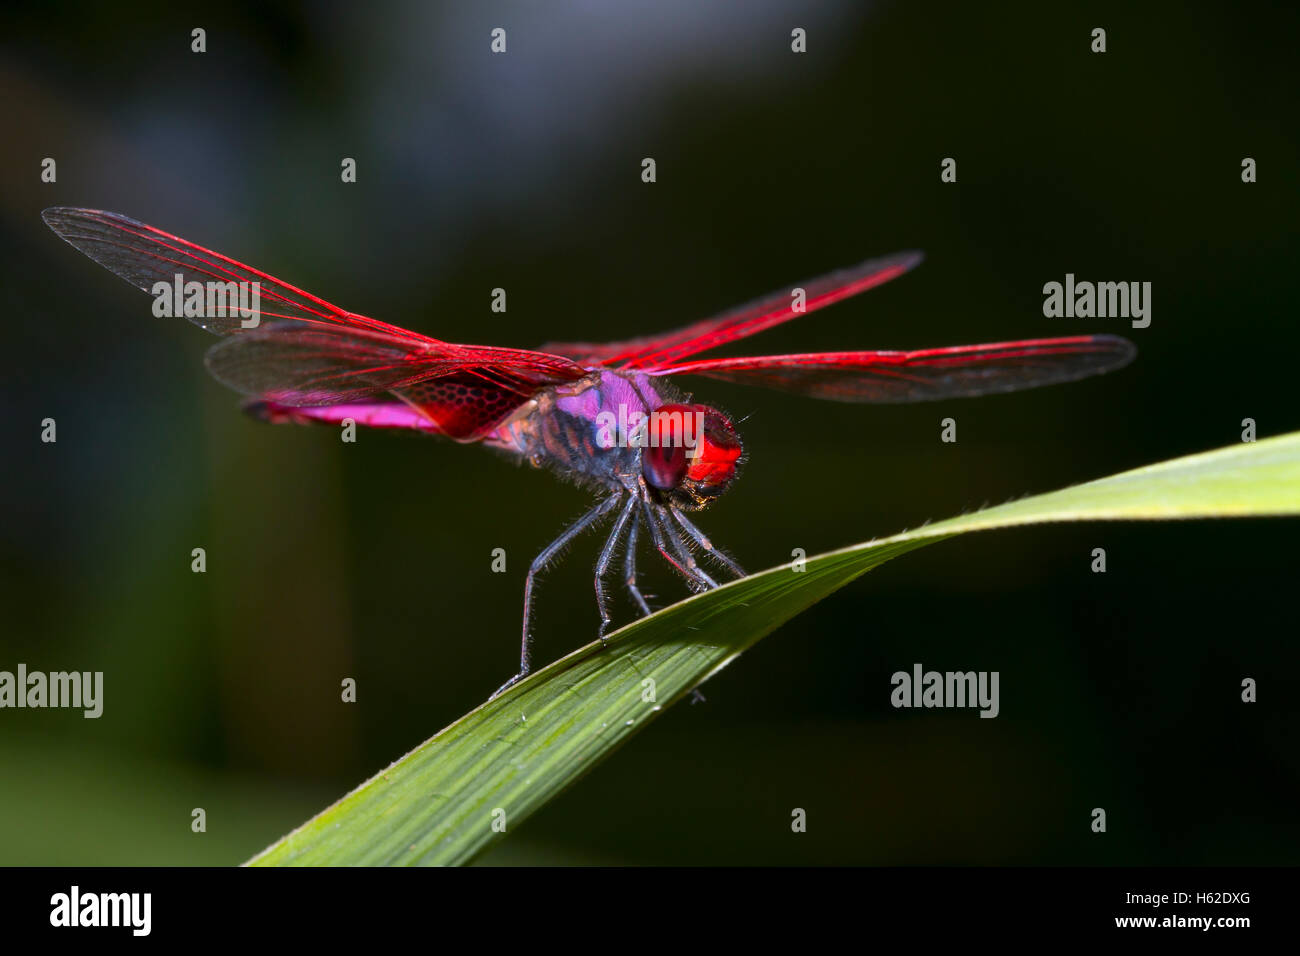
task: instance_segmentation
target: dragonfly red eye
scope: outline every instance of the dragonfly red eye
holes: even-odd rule
[[[642,455],[643,474],[650,485],[660,490],[675,489],[682,481],[688,469],[687,443],[694,444],[700,429],[696,426],[699,419],[694,406],[678,404],[660,406],[651,413],[648,424],[646,442]]]
[[[709,495],[720,493],[736,475],[737,465],[743,451],[742,443],[731,422],[717,410],[706,406],[694,406],[703,412],[703,433],[699,440],[699,447],[694,457],[688,459],[686,478],[696,491]]]
[[[643,472],[648,483],[662,491],[684,487],[696,498],[714,496],[722,491],[735,475],[737,462],[742,452],[741,442],[730,422],[717,410],[705,405],[670,404],[661,406],[651,414],[648,429],[648,444],[643,453]]]

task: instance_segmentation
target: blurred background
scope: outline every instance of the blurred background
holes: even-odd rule
[[[920,247],[928,260],[908,277],[733,349],[731,353],[925,347],[1107,330],[1133,338],[1140,356],[1127,370],[1067,386],[937,405],[853,407],[700,380],[681,383],[743,422],[748,470],[699,524],[752,571],[1015,497],[1238,441],[1247,416],[1263,437],[1296,429],[1297,9],[1209,4],[748,2],[490,3],[248,4],[180,11],[174,3],[54,3],[1,13],[0,290],[5,309],[1,669],[104,671],[105,712],[97,721],[70,710],[0,710],[0,864],[237,864],[483,700],[515,667],[523,574],[531,557],[588,505],[584,493],[475,448],[409,435],[261,426],[201,366],[210,337],[186,322],[152,318],[147,298],[68,247],[40,222],[41,208],[62,203],[118,210],[260,267],[346,307],[451,341],[529,347],[550,339],[615,339],[665,330],[869,256]],[[1047,527],[972,536],[909,555],[863,578],[785,626],[704,687],[707,702],[676,707],[483,859],[496,864],[1284,863],[1297,860],[1296,523],[1257,521]],[[536,659],[547,662],[595,636],[590,536],[543,582]],[[891,709],[889,675],[914,664],[1001,672],[1001,715]],[[1152,324],[1043,318],[1041,287],[1065,277],[1152,282]],[[685,592],[645,555],[647,586],[667,604]],[[1240,703],[1242,677],[1259,681],[1259,703]],[[1091,808],[1107,808],[1108,834],[1090,833]],[[790,833],[791,808],[808,811],[808,833]],[[958,420],[958,444],[938,440],[945,416]],[[958,160],[958,183],[940,183],[942,158]],[[508,313],[489,311],[492,288],[507,289]],[[358,680],[358,703],[339,702],[344,677]],[[342,158],[357,159],[358,182],[340,183]],[[1092,28],[1107,29],[1107,53],[1090,53]],[[57,419],[57,444],[39,442],[44,417]],[[193,807],[207,810],[207,834],[190,833]],[[507,29],[507,53],[489,51],[492,28]],[[190,53],[192,28],[207,30],[207,53]],[[207,549],[207,573],[190,572],[192,548]],[[1245,156],[1258,160],[1258,183],[1240,181]],[[39,181],[43,158],[57,159],[57,183]],[[496,547],[507,549],[509,573],[490,573]],[[1108,573],[1090,573],[1095,547],[1107,549]],[[793,28],[807,30],[807,54],[791,53]],[[641,182],[642,158],[657,160],[657,183]]]

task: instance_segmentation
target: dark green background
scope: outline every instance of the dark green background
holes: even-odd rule
[[[344,446],[334,430],[260,426],[201,367],[210,338],[186,322],[152,319],[148,300],[64,245],[39,220],[41,208],[61,203],[119,210],[261,267],[347,307],[448,340],[530,347],[550,338],[617,338],[663,330],[870,255],[921,247],[928,261],[910,276],[733,351],[919,347],[1095,331],[1129,334],[1140,350],[1134,365],[1108,377],[1016,395],[910,407],[837,405],[721,384],[683,382],[742,422],[749,468],[700,524],[753,570],[1014,497],[1237,441],[1246,416],[1267,436],[1296,429],[1296,12],[1225,4],[650,4],[262,5],[182,12],[164,3],[47,5],[0,18],[0,232],[5,334],[2,668],[104,670],[107,708],[98,722],[68,711],[0,711],[0,863],[237,863],[481,701],[514,667],[523,572],[532,555],[587,505],[582,493],[475,448],[373,431]],[[677,707],[489,855],[490,862],[765,863],[1279,863],[1297,860],[1296,523],[1257,521],[1036,528],[951,541],[887,565],[790,623],[706,686],[707,703]],[[892,710],[889,675],[912,666],[1001,671],[1002,716]],[[540,591],[538,660],[550,660],[595,635],[589,568],[598,542],[587,537]],[[1065,276],[1153,282],[1152,326],[1043,318],[1041,286]],[[683,591],[645,556],[649,588],[671,601]],[[809,53],[789,52],[791,27],[809,29]],[[358,159],[359,183],[339,183],[341,157]],[[358,679],[359,703],[339,703],[341,678]],[[488,52],[493,26],[508,29],[508,54]],[[189,53],[191,27],[208,29],[208,53]],[[1239,702],[1244,676],[1259,680],[1259,704]],[[58,444],[39,443],[40,419],[58,420]],[[43,157],[58,159],[58,184],[38,182]],[[939,443],[944,416],[958,419],[959,443]],[[1259,161],[1259,183],[1240,182],[1241,157]],[[939,183],[944,156],[958,159],[958,184]],[[190,833],[190,808],[208,810],[208,833]],[[809,833],[790,833],[791,808],[808,810]],[[1108,53],[1088,52],[1094,26],[1108,29]],[[1089,573],[1092,548],[1107,549],[1109,573]],[[207,548],[208,573],[190,573],[191,548]],[[508,289],[508,314],[488,311],[495,286]],[[658,183],[640,182],[642,157],[657,158]],[[508,550],[509,573],[489,573],[495,547]],[[1096,806],[1110,814],[1104,837],[1088,829]]]

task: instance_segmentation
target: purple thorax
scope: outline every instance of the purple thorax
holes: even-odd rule
[[[602,370],[597,384],[577,394],[557,398],[556,407],[564,413],[594,421],[600,412],[612,412],[617,415],[621,406],[625,407],[627,415],[636,412],[646,415],[663,404],[649,377],[642,374],[635,374],[629,378],[614,371]]]

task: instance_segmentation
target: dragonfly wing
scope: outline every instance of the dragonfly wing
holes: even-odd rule
[[[906,403],[1007,392],[1070,381],[1116,369],[1130,362],[1137,350],[1128,340],[1108,334],[985,344],[913,351],[866,351],[800,354],[692,361],[653,371],[654,375],[696,374],[726,381],[757,385],[840,402]]]
[[[210,372],[225,385],[266,402],[271,409],[348,405],[374,405],[375,396],[386,396],[419,414],[434,430],[460,440],[475,440],[485,434],[543,387],[575,381],[589,374],[587,370],[561,357],[520,350],[430,342],[414,349],[408,340],[379,332],[322,326],[302,327],[294,323],[276,323],[230,336],[210,349],[205,360]],[[368,420],[395,422],[402,416],[396,409],[390,416],[371,408]],[[315,414],[307,417],[330,421],[333,417]]]
[[[185,317],[214,334],[229,334],[264,321],[292,320],[307,323],[371,329],[422,341],[424,336],[341,308],[248,265],[121,214],[106,211],[69,207],[47,208],[41,216],[55,233],[99,264],[137,288],[152,294],[158,282],[173,288],[176,282],[220,286],[232,283],[258,283],[260,301],[248,319],[240,315]]]
[[[922,253],[912,251],[875,259],[779,290],[738,308],[664,334],[611,343],[556,343],[543,346],[542,351],[568,356],[586,365],[622,365],[625,369],[648,371],[666,366],[694,354],[753,335],[886,282],[908,271],[921,261]],[[795,289],[803,289],[802,302],[796,299]]]
[[[239,314],[185,316],[203,328],[227,338],[208,352],[208,368],[224,383],[263,402],[253,410],[275,421],[274,409],[365,404],[376,423],[411,420],[381,407],[390,403],[416,410],[422,421],[455,438],[468,441],[480,437],[542,387],[576,381],[590,373],[566,357],[531,351],[449,343],[345,310],[262,271],[119,213],[59,206],[45,210],[42,217],[55,232],[85,254],[136,287],[152,293],[156,283],[258,283],[260,302],[249,317]]]

